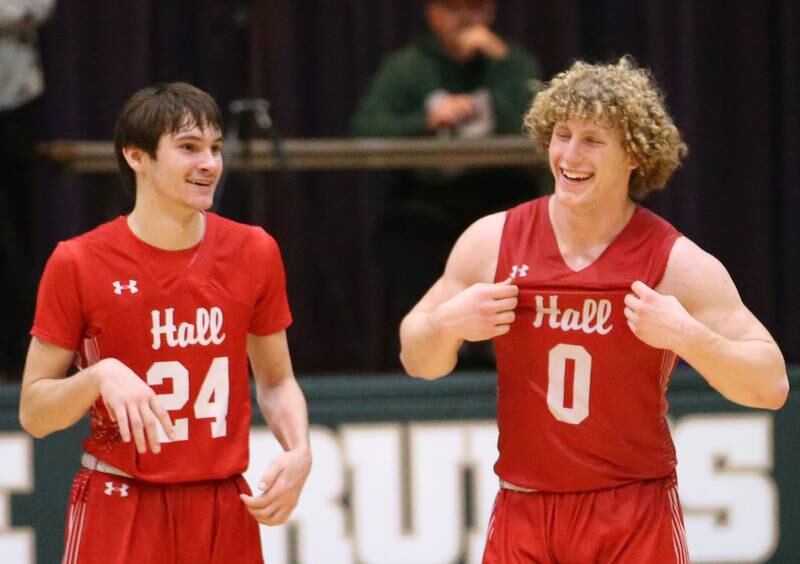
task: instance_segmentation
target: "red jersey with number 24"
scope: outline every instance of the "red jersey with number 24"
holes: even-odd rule
[[[172,420],[177,440],[163,443],[161,453],[137,454],[133,442],[124,443],[101,398],[91,408],[91,433],[84,443],[84,450],[136,478],[160,484],[225,478],[243,472],[247,466],[251,407],[247,350],[247,334],[268,335],[284,330],[292,321],[286,296],[284,269],[276,241],[260,228],[240,224],[207,212],[205,236],[198,245],[182,251],[167,251],[145,244],[130,231],[124,216],[58,245],[48,262],[40,284],[32,336],[78,353],[84,366],[112,356],[122,362],[153,388]],[[160,428],[163,441],[168,439]]]
[[[674,474],[675,452],[665,417],[668,409],[665,393],[677,358],[672,352],[647,346],[630,331],[624,315],[624,298],[637,279],[654,288],[663,277],[671,249],[680,234],[668,222],[638,206],[628,223],[596,261],[576,272],[566,264],[558,248],[548,211],[549,197],[542,197],[508,210],[502,235],[496,281],[512,276],[520,291],[516,317],[508,333],[495,339],[498,373],[499,458],[494,468],[500,478],[519,486],[553,492],[582,491],[613,487],[640,480],[668,477]]]

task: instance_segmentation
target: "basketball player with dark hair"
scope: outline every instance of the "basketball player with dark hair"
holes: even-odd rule
[[[263,563],[258,524],[283,524],[295,506],[311,465],[306,402],[293,374],[285,331],[291,320],[280,253],[275,240],[260,228],[239,224],[208,212],[222,169],[222,122],[217,104],[207,93],[183,82],[142,89],[127,100],[114,130],[116,154],[124,180],[136,188],[134,211],[56,246],[42,276],[21,393],[20,420],[27,431],[37,438],[71,426],[88,413],[92,422],[70,499],[64,562],[141,563]],[[260,410],[285,451],[264,471],[258,494],[252,496],[241,474],[247,468],[251,408],[249,367],[252,371]],[[67,375],[77,355],[80,370]]]

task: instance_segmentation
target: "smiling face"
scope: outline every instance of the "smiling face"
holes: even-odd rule
[[[555,122],[549,147],[549,160],[551,171],[555,180],[555,195],[559,201],[569,207],[594,206],[610,200],[615,202],[628,198],[631,171],[636,168],[636,164],[623,148],[620,129],[603,125],[593,121],[571,119]]]
[[[191,212],[209,209],[212,205],[214,193],[223,169],[221,149],[222,145],[221,131],[211,126],[201,127],[196,124],[188,124],[175,132],[165,134],[160,137],[154,159],[145,151],[135,147],[127,147],[123,150],[126,159],[136,174],[137,199],[143,198],[163,210],[186,211]]]

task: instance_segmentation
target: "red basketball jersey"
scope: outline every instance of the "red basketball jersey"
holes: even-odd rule
[[[547,196],[509,210],[503,230],[496,277],[497,282],[511,275],[520,289],[515,321],[507,334],[497,338],[499,458],[494,468],[499,477],[515,484],[544,491],[583,491],[617,486],[638,480],[672,476],[676,456],[665,417],[668,409],[665,393],[677,357],[670,351],[651,348],[633,335],[626,323],[623,299],[636,279],[654,288],[663,276],[672,246],[680,235],[669,223],[639,206],[624,229],[593,263],[577,272],[568,267],[560,253],[549,217]]]
[[[137,454],[133,442],[122,443],[116,424],[111,421],[101,398],[91,408],[91,433],[84,443],[84,450],[138,479],[166,483],[225,478],[245,471],[248,461],[248,443],[251,409],[246,334],[267,335],[283,330],[292,322],[286,297],[284,269],[276,242],[259,227],[245,226],[207,212],[205,238],[194,248],[169,252],[144,243],[131,232],[123,216],[78,237],[59,244],[48,261],[40,285],[32,336],[79,353],[83,366],[111,356],[122,361],[153,388],[172,419],[178,439],[163,444],[161,453]]]

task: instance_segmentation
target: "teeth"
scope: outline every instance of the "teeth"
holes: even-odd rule
[[[568,171],[562,169],[563,174],[569,179],[574,180],[584,180],[590,177],[592,175],[590,174]]]

